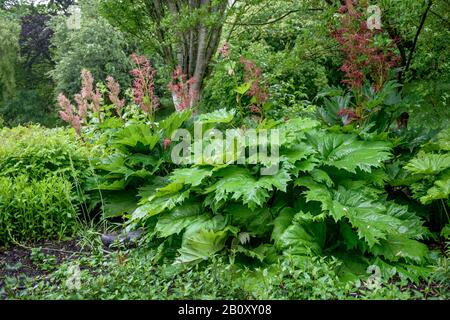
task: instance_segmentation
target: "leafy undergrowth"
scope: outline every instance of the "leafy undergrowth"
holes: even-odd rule
[[[289,258],[272,265],[249,267],[239,263],[230,263],[229,258],[221,255],[194,266],[174,265],[161,258],[161,252],[154,248],[143,247],[138,249],[122,250],[108,253],[103,250],[93,250],[89,255],[84,252],[75,253],[66,249],[63,243],[59,243],[66,250],[57,250],[31,249],[24,259],[36,270],[31,273],[24,271],[0,275],[0,299],[251,299],[425,299],[448,299],[450,295],[447,279],[449,271],[448,260],[443,258],[435,265],[429,278],[416,285],[401,277],[387,277],[370,268],[367,274],[358,281],[343,281],[338,272],[342,266],[336,259],[322,258],[314,258],[301,260]],[[80,271],[80,288],[74,287],[74,271],[77,267]],[[2,260],[4,270],[11,270],[15,268]],[[76,248],[71,241],[70,249]],[[1,254],[6,256],[7,252]]]

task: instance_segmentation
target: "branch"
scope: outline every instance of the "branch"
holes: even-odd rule
[[[430,10],[430,14],[431,13],[438,17],[448,25],[450,26],[450,21],[446,19],[437,13],[430,9],[429,12]]]
[[[419,36],[423,28],[428,14],[431,8],[432,4],[433,4],[431,0],[430,0],[426,9],[422,16],[420,24],[415,36],[412,48],[411,48],[404,72],[405,73],[408,71],[412,61],[415,49],[416,49]]]
[[[271,24],[278,22],[290,15],[297,12],[303,11],[303,9],[295,9],[297,10],[292,10],[287,12],[281,16],[275,19],[265,22],[244,23],[235,23],[235,25],[244,26],[259,26]],[[309,9],[305,9],[308,11],[323,11],[323,9],[321,8],[313,8]]]

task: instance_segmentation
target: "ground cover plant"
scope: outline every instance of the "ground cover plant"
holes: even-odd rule
[[[93,1],[54,1],[47,3],[0,2],[0,39],[5,38],[4,29],[13,35],[0,44],[0,222],[0,299],[449,299],[450,138],[448,108],[448,28],[448,4],[444,1],[311,1],[115,1]]]

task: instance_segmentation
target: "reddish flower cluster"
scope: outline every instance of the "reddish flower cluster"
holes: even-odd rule
[[[90,71],[86,69],[82,69],[81,73],[82,85],[81,91],[80,93],[82,97],[82,98],[87,100],[92,98],[94,95],[94,89],[93,91],[94,85],[94,80],[92,75]]]
[[[175,105],[176,111],[181,111],[190,108],[197,102],[199,98],[198,91],[194,88],[194,84],[198,81],[193,77],[187,80],[187,76],[184,74],[181,66],[177,66],[173,73],[172,80],[168,87],[176,101]]]
[[[76,113],[75,107],[70,103],[69,99],[62,94],[61,93],[58,97],[58,102],[60,106],[61,110],[60,109],[59,114],[62,120],[68,123],[74,128],[78,135],[82,134],[81,133],[81,120],[80,116]]]
[[[344,124],[344,125],[348,125],[352,123],[354,121],[358,119],[358,118],[354,110],[346,108],[342,108],[337,114],[339,116],[343,118]]]
[[[80,92],[73,97],[77,105],[77,108],[74,107],[66,96],[61,93],[58,97],[58,102],[61,109],[59,113],[60,117],[74,128],[78,134],[81,134],[81,124],[85,121],[89,108],[94,112],[99,112],[102,101],[102,96],[98,88],[94,89],[94,80],[90,70],[83,69],[81,72],[82,86]]]
[[[165,138],[163,141],[163,146],[164,150],[167,150],[169,147],[171,143],[171,140],[169,138]]]
[[[129,73],[134,77],[133,86],[133,92],[135,101],[141,108],[145,113],[154,112],[159,106],[159,100],[155,93],[155,83],[156,71],[145,57],[146,56],[139,56],[134,53],[131,56],[132,61],[138,66]]]
[[[240,61],[244,67],[244,82],[250,82],[251,86],[247,94],[251,97],[255,98],[257,106],[262,106],[269,98],[267,82],[263,79],[262,72],[261,68],[257,67],[253,61],[241,57]],[[253,108],[254,111],[250,110],[253,112],[257,110]]]
[[[94,79],[90,71],[86,69],[82,69],[81,73],[82,85],[80,94],[76,95],[75,99],[78,105],[81,110],[82,118],[85,118],[86,112],[89,105],[94,112],[100,112],[100,107],[102,100],[102,96],[97,87],[94,92]],[[89,101],[93,103],[89,104]]]
[[[119,83],[115,81],[113,77],[109,76],[108,76],[106,80],[107,82],[107,87],[109,91],[108,95],[111,102],[115,105],[116,111],[119,116],[122,116],[122,110],[125,104],[125,100],[119,98],[120,91],[120,87]]]
[[[257,114],[261,114],[261,110],[258,106],[254,105],[251,105],[249,108],[251,113]]]
[[[367,25],[364,15],[355,7],[356,5],[351,0],[347,0],[345,5],[340,8],[338,12],[342,14],[341,21],[341,25],[333,34],[337,41],[341,44],[345,59],[344,63],[340,69],[345,73],[345,79],[343,82],[353,89],[360,90],[367,75],[370,75],[374,81],[376,90],[380,89],[387,79],[389,69],[394,68],[399,61],[399,57],[394,54],[391,48],[381,48],[374,45],[374,36],[383,30],[370,30]]]
[[[230,55],[230,47],[228,43],[226,41],[222,47],[218,49],[221,55],[225,58],[229,57]]]

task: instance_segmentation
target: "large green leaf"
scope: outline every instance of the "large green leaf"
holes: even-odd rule
[[[380,244],[372,248],[372,252],[376,255],[382,256],[391,261],[397,261],[402,258],[407,260],[411,260],[418,263],[422,263],[425,261],[428,251],[427,246],[415,240],[408,239],[407,237],[399,235],[391,235],[386,239],[381,241]]]
[[[168,117],[163,120],[159,123],[160,128],[164,129],[164,136],[167,138],[171,138],[172,135],[174,131],[180,128],[184,122],[190,118],[192,114],[192,110],[190,109],[184,109],[186,110],[175,112],[174,112]]]
[[[213,169],[207,168],[191,167],[193,168],[189,168],[179,169],[174,170],[170,178],[171,181],[180,183],[189,184],[194,187],[199,186],[205,178],[210,177],[213,173]]]
[[[421,225],[421,221],[408,212],[405,208],[397,207],[393,205],[386,207],[379,199],[376,201],[372,198],[368,198],[365,194],[364,189],[357,191],[339,186],[337,190],[330,190],[325,185],[317,183],[310,177],[303,177],[296,180],[296,185],[303,186],[309,188],[305,192],[306,200],[320,202],[323,210],[333,217],[336,222],[345,218],[356,231],[359,237],[365,240],[371,248],[390,235],[394,235],[398,234],[411,237],[418,238],[424,235],[425,231]]]
[[[285,230],[276,241],[277,246],[284,251],[284,253],[296,255],[317,255],[321,254],[325,240],[326,234],[326,227],[325,222],[311,222],[300,219],[296,219],[298,215],[303,215],[303,212],[299,212],[294,218],[293,223],[289,226]]]
[[[434,182],[434,186],[428,190],[426,195],[420,198],[420,200],[423,204],[427,204],[430,203],[435,200],[444,199],[449,199],[450,195],[450,170],[448,170],[448,171],[443,174],[442,174],[440,178]]]
[[[325,133],[322,131],[314,134],[308,134],[308,140],[318,153],[318,157],[323,164],[348,171],[352,173],[356,173],[356,169],[358,168],[366,172],[371,172],[372,168],[381,166],[384,162],[390,158],[390,143],[381,141],[359,141],[356,135],[346,134]]]
[[[252,210],[245,206],[237,204],[233,204],[225,207],[225,213],[231,216],[231,223],[233,226],[237,226],[241,228],[241,230],[251,233],[254,235],[260,236],[265,234],[270,231],[271,227],[272,217],[269,208],[257,208]]]
[[[279,215],[274,219],[273,224],[273,229],[271,239],[275,241],[275,242],[279,241],[279,240],[286,229],[290,226],[295,215],[295,210],[291,208],[287,207],[280,211]]]
[[[215,192],[214,198],[216,202],[226,200],[230,197],[234,200],[241,200],[243,204],[247,205],[252,209],[263,205],[270,195],[266,189],[262,188],[256,188],[255,185],[257,181],[256,177],[252,176],[248,170],[240,167],[228,167],[219,171],[218,174],[222,178],[206,190],[208,192]]]
[[[401,225],[398,230],[398,234],[404,236],[420,240],[428,236],[429,232],[427,228],[423,226],[423,222],[416,213],[409,211],[407,206],[403,206],[399,205],[394,202],[390,202],[387,206],[387,214],[401,220]]]
[[[228,123],[232,121],[236,112],[234,109],[229,111],[224,108],[225,109],[220,109],[210,113],[198,115],[197,121],[203,124],[214,123]]]
[[[334,192],[332,204],[330,211],[331,216],[337,221],[345,217],[349,220],[350,224],[355,228],[360,238],[364,239],[370,247],[378,243],[381,239],[385,239],[388,235],[398,233],[402,225],[400,220],[392,216],[386,214],[386,207],[379,203],[365,198],[358,192],[351,190],[347,190],[340,187]]]
[[[183,235],[182,244],[181,248],[179,250],[180,255],[175,262],[180,263],[188,263],[207,259],[217,252],[223,249],[228,236],[227,220],[222,216],[216,216],[211,219],[206,216],[202,216],[202,218],[189,225]]]
[[[166,210],[171,210],[176,206],[182,203],[189,197],[190,191],[188,190],[183,192],[169,193],[162,195],[157,197],[153,196],[149,198],[147,203],[144,204],[139,207],[133,212],[131,220],[135,220],[144,218],[148,218],[163,212]]]
[[[155,227],[155,231],[157,232],[159,237],[167,237],[174,234],[179,234],[183,229],[187,227],[193,223],[198,219],[201,212],[201,207],[199,203],[192,202],[194,203],[186,203],[180,206],[176,207],[168,213],[167,213],[159,217],[157,223]]]
[[[141,124],[134,124],[129,126],[128,126],[117,132],[116,136],[114,138],[113,143],[119,147],[124,146],[129,150],[135,152],[145,153],[150,151],[153,149],[160,139],[159,135],[153,133],[151,128],[149,125]]]
[[[300,141],[304,138],[306,133],[319,126],[320,124],[318,121],[307,118],[293,118],[284,123],[281,124],[278,128],[280,132],[280,144],[286,147],[295,149]],[[309,149],[311,147],[306,147]]]
[[[304,192],[306,197],[306,201],[310,202],[311,201],[316,201],[320,203],[323,211],[331,210],[332,204],[332,194],[326,185],[318,183],[319,182],[314,181],[312,177],[308,176],[304,176],[297,179],[294,184],[298,186],[306,187],[308,190]]]
[[[103,217],[108,218],[120,216],[126,213],[132,213],[136,209],[137,205],[137,200],[135,192],[118,191],[120,192],[115,192],[104,194],[104,198]]]
[[[449,168],[450,168],[450,154],[438,154],[420,153],[419,156],[411,160],[404,168],[415,174],[424,174],[435,175]]]

